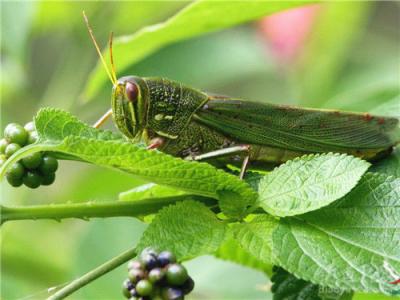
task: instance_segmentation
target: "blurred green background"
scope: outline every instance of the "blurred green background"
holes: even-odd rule
[[[297,17],[281,15],[278,19],[252,23],[173,44],[151,55],[133,67],[127,74],[146,76],[165,76],[203,90],[252,100],[361,111],[370,110],[399,95],[400,41],[399,21],[400,13],[399,2],[348,2],[320,4]],[[49,106],[66,109],[87,122],[93,122],[110,107],[110,86],[105,87],[93,102],[86,102],[82,95],[89,73],[94,67],[98,59],[81,16],[82,9],[86,11],[99,43],[105,47],[110,30],[117,36],[133,33],[141,27],[163,21],[185,6],[189,2],[151,1],[117,2],[13,2],[1,1],[1,127],[10,122],[26,123],[40,107]],[[137,220],[128,218],[109,218],[89,221],[67,220],[60,223],[52,221],[26,221],[6,223],[1,229],[1,299],[44,299],[47,295],[47,289],[65,283],[134,245],[146,225]],[[118,193],[139,184],[137,180],[127,175],[80,163],[62,161],[55,185],[34,190],[23,188],[13,189],[3,182],[0,186],[2,204],[13,205],[112,200],[117,198]],[[270,298],[268,281],[262,273],[210,257],[202,257],[186,263],[197,284],[191,299],[261,299]],[[120,286],[126,274],[126,267],[121,267],[69,297],[73,299],[122,299]],[[309,24],[299,42],[285,46],[285,41],[298,38],[289,36],[299,25]],[[358,299],[379,299],[376,295],[357,295]],[[288,25],[286,31],[278,23],[283,20]],[[288,38],[283,40],[278,37],[289,33]],[[283,49],[292,47],[289,56]]]

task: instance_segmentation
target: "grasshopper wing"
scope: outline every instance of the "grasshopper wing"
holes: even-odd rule
[[[195,113],[194,118],[197,122],[221,132],[235,140],[243,143],[263,145],[284,149],[306,152],[334,152],[357,153],[367,152],[374,154],[390,148],[400,142],[400,134],[399,119],[395,118],[356,113],[344,112],[329,110],[307,109],[288,106],[250,102],[234,99],[219,97],[210,97],[209,101]]]

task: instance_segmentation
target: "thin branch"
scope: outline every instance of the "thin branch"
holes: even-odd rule
[[[77,218],[85,220],[92,218],[122,217],[125,216],[137,217],[155,213],[162,208],[174,203],[190,199],[194,199],[203,203],[208,206],[216,206],[216,200],[204,197],[188,195],[181,195],[177,196],[156,198],[151,198],[138,201],[118,201],[77,203],[67,204],[26,206],[12,207],[0,206],[0,225],[7,221],[24,220],[53,219],[59,221],[68,218]]]
[[[110,260],[89,272],[85,274],[79,278],[74,280],[64,287],[59,290],[51,296],[46,299],[49,300],[58,300],[63,299],[74,292],[91,282],[121,265],[137,255],[134,247],[128,250]]]

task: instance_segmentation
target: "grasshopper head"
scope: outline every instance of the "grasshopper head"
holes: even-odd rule
[[[119,130],[126,136],[131,139],[138,138],[140,137],[146,124],[146,110],[148,94],[147,87],[144,81],[139,77],[127,76],[119,79],[117,81],[113,88],[112,95],[112,108],[114,120]]]

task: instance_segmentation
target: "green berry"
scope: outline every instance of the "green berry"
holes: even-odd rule
[[[22,159],[22,162],[25,167],[29,169],[34,169],[38,167],[42,162],[42,153],[38,152],[34,153],[33,153],[27,156]]]
[[[21,146],[18,144],[14,143],[10,143],[6,148],[5,150],[5,154],[7,158],[8,158],[14,154],[16,152],[21,149]]]
[[[7,177],[11,177],[13,178],[20,179],[24,176],[25,172],[25,168],[23,166],[20,162],[16,162],[18,163],[14,163],[7,172]]]
[[[16,123],[11,123],[6,126],[4,133],[5,139],[11,143],[15,143],[21,145],[19,146],[23,146],[26,144],[28,137],[28,132],[20,125]]]
[[[162,290],[161,296],[163,300],[182,300],[184,299],[184,295],[183,291],[177,288],[171,287],[167,287]]]
[[[50,184],[54,183],[56,175],[54,174],[56,173],[49,173],[47,174],[41,174],[42,179],[41,184],[45,186],[52,185]]]
[[[141,255],[145,256],[145,255],[149,254],[154,256],[156,257],[158,256],[158,252],[153,248],[152,247],[148,247],[144,249],[141,253]]]
[[[23,178],[18,178],[10,177],[6,175],[6,178],[9,184],[14,187],[18,187],[22,185],[23,181]]]
[[[132,269],[128,271],[128,276],[131,282],[135,284],[136,283],[141,280],[145,278],[145,272],[143,270],[139,269]]]
[[[33,121],[32,121],[30,122],[29,122],[24,125],[24,129],[28,132],[32,132],[35,131],[35,125]]]
[[[34,189],[40,186],[42,181],[42,177],[41,176],[38,172],[32,171],[28,171],[23,178],[23,181],[24,185],[30,188]]]
[[[160,268],[155,268],[149,271],[148,278],[150,282],[155,283],[159,282],[163,279],[165,275],[165,271]]]
[[[186,268],[180,264],[170,264],[167,268],[166,277],[169,284],[177,286],[182,285],[188,278],[188,274]]]
[[[36,131],[32,131],[28,133],[28,137],[27,144],[31,144],[35,143],[38,139],[39,138],[37,133]]]
[[[137,293],[141,296],[147,296],[151,294],[153,290],[153,286],[151,282],[148,280],[144,279],[142,280],[141,280],[137,283],[135,288],[136,288]]]
[[[0,140],[0,154],[4,154],[5,152],[5,150],[9,143],[8,143],[6,139],[5,140],[4,138]]]
[[[58,166],[58,160],[53,157],[48,155],[44,155],[39,166],[39,171],[43,174],[53,173],[57,170]]]

